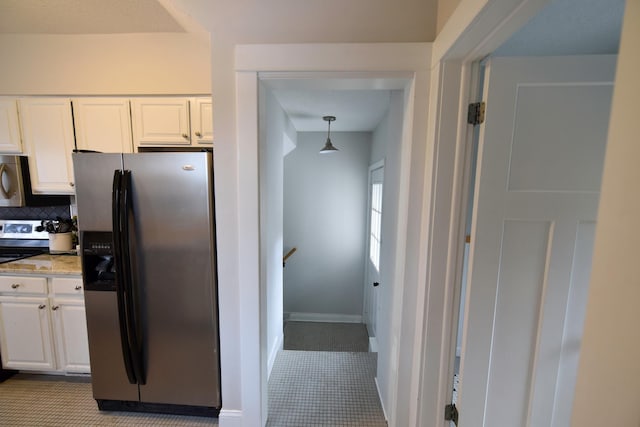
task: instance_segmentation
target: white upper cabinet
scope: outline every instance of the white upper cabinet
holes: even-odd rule
[[[73,169],[71,154],[75,147],[74,132],[70,98],[50,97],[52,98],[24,98],[19,100],[19,110],[24,141],[24,151],[28,155],[31,181],[33,192],[37,194],[74,194]]]
[[[189,99],[178,97],[164,97],[160,98],[132,98],[132,115],[135,146],[179,146],[190,145]]]
[[[212,101],[211,97],[200,97],[192,99],[191,103],[191,140],[193,145],[213,145],[213,130],[212,107]]]
[[[88,98],[78,98],[72,100],[77,148],[83,150],[90,150],[108,153],[131,153],[133,149],[129,98],[100,98],[90,97]]]
[[[213,139],[212,100],[210,96],[200,97],[158,97],[132,98],[131,103],[133,132],[135,148],[142,146],[212,146]]]
[[[0,153],[13,154],[18,154],[22,153],[22,148],[18,114],[17,103],[15,98],[8,98],[0,97]]]

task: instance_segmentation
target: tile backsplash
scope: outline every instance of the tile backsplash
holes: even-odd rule
[[[57,217],[66,218],[70,218],[70,206],[50,206],[48,207],[0,207],[0,219],[5,220],[12,220],[17,219],[30,220],[53,219]]]

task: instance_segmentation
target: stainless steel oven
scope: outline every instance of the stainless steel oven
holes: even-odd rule
[[[39,220],[0,220],[0,263],[8,262],[48,252],[48,234],[43,231],[36,231],[36,227],[41,224]]]

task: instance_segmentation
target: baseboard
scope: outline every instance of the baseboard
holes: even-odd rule
[[[362,323],[362,315],[337,314],[331,313],[316,313],[294,312],[284,314],[288,321],[324,322],[337,323]]]
[[[268,378],[269,378],[278,353],[283,348],[283,344],[284,334],[279,334],[270,351],[268,361]]]
[[[228,410],[222,409],[219,414],[218,421],[219,427],[242,427],[243,423],[242,422],[242,411],[238,410]]]
[[[376,353],[378,352],[378,342],[376,337],[369,337],[369,352]]]
[[[384,402],[381,396],[380,389],[377,377],[375,377],[374,380],[379,399],[383,412],[384,417],[387,422],[389,421],[385,407]]]

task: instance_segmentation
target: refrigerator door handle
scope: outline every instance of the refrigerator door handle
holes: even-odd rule
[[[130,384],[138,384],[133,367],[131,352],[129,345],[126,308],[124,269],[123,267],[124,263],[122,249],[121,202],[122,194],[121,190],[122,178],[122,171],[115,169],[113,178],[112,197],[113,248],[114,252],[115,267],[118,319],[123,359],[128,380]]]
[[[143,342],[140,315],[139,293],[136,284],[136,275],[134,270],[136,250],[135,239],[135,221],[132,203],[132,188],[131,171],[125,170],[122,177],[121,187],[120,212],[122,224],[121,244],[124,269],[123,273],[125,286],[126,309],[129,344],[133,368],[138,384],[144,385],[146,381],[143,363]]]

